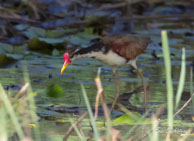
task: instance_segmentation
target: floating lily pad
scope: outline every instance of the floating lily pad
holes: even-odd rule
[[[85,32],[80,32],[74,35],[67,37],[66,40],[67,40],[73,44],[83,47],[82,46],[86,47],[85,46],[89,45],[91,40],[94,39],[98,38],[101,36],[94,34],[93,33],[93,28],[87,28],[83,31]]]
[[[78,29],[73,29],[69,28],[71,29],[62,29],[52,30],[48,30],[46,33],[46,37],[49,38],[56,38],[61,37],[65,34],[75,33],[77,30]]]
[[[13,51],[13,46],[5,43],[0,43],[0,53],[12,53]]]
[[[56,117],[57,116],[58,117],[62,117],[65,115],[54,111],[53,111],[41,108],[39,108],[38,107],[37,112],[41,117],[48,116],[49,116],[53,117],[51,116]]]
[[[16,25],[15,28],[20,31],[22,31],[26,29],[29,25],[23,24],[18,24],[20,25]]]
[[[25,45],[15,46],[14,47],[14,54],[24,54],[27,48],[27,44],[23,44]]]
[[[85,46],[89,44],[90,42],[91,41],[84,39],[79,38],[81,37],[75,36],[70,36],[72,37],[68,37],[67,40],[73,44],[76,45],[81,46]]]
[[[40,41],[43,41],[49,44],[55,44],[64,43],[65,41],[65,39],[63,38],[39,38]]]
[[[50,39],[42,39],[41,37],[41,41],[39,38],[34,38],[29,42],[28,47],[29,49],[33,51],[37,51],[42,53],[51,54],[55,48],[57,49],[61,49],[63,50],[65,48],[66,44],[65,42],[61,42],[59,45],[59,42],[56,41],[57,39],[54,41],[53,40],[51,41]],[[50,40],[50,43],[49,43],[45,41],[49,41]]]
[[[29,49],[34,50],[43,50],[43,49],[51,47],[51,45],[43,41],[41,41],[37,38],[34,38],[29,42],[28,47]]]
[[[143,117],[139,114],[135,112],[132,113],[133,112],[129,112],[132,114],[131,115],[125,114],[119,117],[114,120],[113,119],[113,124],[116,125],[121,125],[126,124],[130,125],[145,124],[152,124],[152,121],[150,119],[142,118]]]
[[[30,39],[36,38],[39,37],[43,37],[47,34],[46,33],[45,29],[36,27],[31,27],[29,28],[25,31],[22,33]]]
[[[1,53],[0,56],[0,66],[5,66],[15,62],[15,59],[12,58],[7,56],[6,54]]]
[[[16,60],[20,60],[23,59],[24,55],[20,54],[6,54],[8,58],[9,57],[10,57]]]

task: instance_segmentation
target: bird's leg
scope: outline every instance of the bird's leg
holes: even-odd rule
[[[141,77],[143,85],[144,97],[145,110],[147,113],[147,87],[144,77],[137,67],[134,67],[140,77]]]
[[[116,92],[114,100],[111,107],[110,113],[111,113],[115,106],[118,99],[120,93],[120,89],[119,82],[116,70],[115,68],[112,68],[113,75],[115,80],[116,90]]]

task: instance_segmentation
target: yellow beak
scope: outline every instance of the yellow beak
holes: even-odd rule
[[[68,65],[69,64],[65,62],[62,68],[61,69],[61,76],[62,74]]]

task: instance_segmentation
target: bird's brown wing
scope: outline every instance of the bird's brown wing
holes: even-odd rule
[[[133,35],[118,35],[116,36],[107,36],[102,39],[102,42],[106,45],[110,47],[111,47],[112,51],[113,51],[119,55],[125,58],[130,60],[135,58],[142,53],[143,53],[147,46],[151,41],[150,38],[146,37],[142,37]]]

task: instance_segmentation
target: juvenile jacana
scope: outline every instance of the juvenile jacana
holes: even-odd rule
[[[120,89],[119,87],[119,83],[116,71],[116,67],[127,67],[131,66],[135,69],[142,80],[144,92],[144,98],[145,108],[147,111],[147,106],[146,95],[147,97],[146,90],[146,86],[143,75],[142,74],[138,69],[136,64],[136,60],[139,55],[144,52],[148,45],[151,41],[149,37],[143,37],[135,35],[131,35],[127,34],[128,35],[116,35],[106,36],[99,40],[95,42],[93,42],[93,44],[86,48],[77,49],[70,53],[64,53],[64,62],[63,66],[61,70],[61,74],[62,74],[69,63],[77,59],[82,58],[94,58],[112,67],[112,71],[115,79],[116,89],[116,93],[115,98],[112,105],[111,110],[113,109],[119,96]]]

